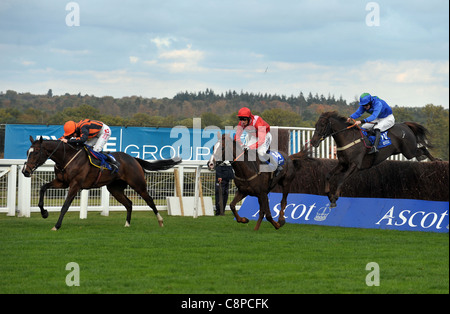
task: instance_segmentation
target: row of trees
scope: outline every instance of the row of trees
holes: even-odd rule
[[[9,90],[5,93],[0,93],[0,123],[55,124],[61,124],[69,120],[78,121],[85,118],[98,119],[112,126],[130,126],[171,127],[179,125],[192,127],[193,117],[200,117],[202,121],[202,127],[213,125],[223,128],[227,126],[235,126],[238,122],[236,117],[238,109],[244,106],[251,108],[253,113],[260,115],[269,123],[274,126],[313,127],[319,116],[322,112],[335,110],[345,117],[356,111],[358,104],[356,100],[348,104],[342,97],[336,100],[334,96],[313,95],[309,93],[306,99],[302,92],[297,96],[284,96],[230,91],[224,94],[215,94],[212,90],[208,89],[204,92],[193,93],[189,92],[180,92],[171,99],[167,98],[158,99],[135,96],[119,98],[90,96],[72,95],[53,96],[51,89],[46,95],[35,95],[28,93],[19,93]],[[449,147],[449,111],[440,106],[430,104],[420,108],[414,108],[393,106],[393,110],[397,121],[415,121],[421,123],[429,129],[434,147],[432,153],[448,161]]]
[[[337,101],[333,95],[326,96],[309,93],[306,98],[301,91],[298,96],[292,96],[287,97],[283,95],[259,94],[231,91],[225,93],[217,94],[208,88],[205,92],[194,93],[190,92],[180,92],[171,99],[167,98],[158,99],[135,96],[119,98],[114,98],[109,96],[99,97],[79,94],[75,95],[66,94],[61,96],[53,96],[51,89],[44,95],[35,95],[28,93],[20,93],[10,90],[0,94],[0,110],[3,109],[0,123],[52,123],[53,117],[58,122],[56,114],[60,113],[66,109],[78,108],[83,105],[87,105],[98,110],[104,115],[120,117],[122,121],[129,120],[128,124],[133,122],[135,114],[145,114],[149,116],[143,123],[147,123],[168,126],[174,123],[207,113],[215,114],[222,118],[236,112],[241,106],[247,106],[260,113],[266,110],[279,109],[296,113],[301,120],[311,124],[319,112],[329,109],[337,110],[345,114],[354,109],[354,104],[349,105],[340,97]],[[168,119],[161,119],[161,117],[172,117]],[[139,115],[141,119],[145,116]],[[157,117],[155,120],[150,117]]]

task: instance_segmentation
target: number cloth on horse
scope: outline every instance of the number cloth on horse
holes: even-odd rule
[[[386,131],[381,133],[380,140],[377,147],[379,149],[386,147],[392,144],[391,140],[388,136],[388,131]],[[374,145],[376,138],[376,136],[374,135],[368,135],[368,134],[367,130],[362,129],[362,133],[368,138],[372,145]]]

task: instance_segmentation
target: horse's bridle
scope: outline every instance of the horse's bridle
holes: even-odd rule
[[[328,121],[325,131],[320,133],[319,134],[320,139],[318,140],[321,142],[327,138],[327,137],[332,135],[331,130],[332,132],[331,121]]]
[[[58,145],[55,148],[46,158],[42,163],[36,163],[36,164],[32,169],[30,166],[30,174],[31,174],[39,167],[43,164],[50,158],[52,157],[59,147],[59,146],[62,142],[63,141],[59,141]],[[41,159],[43,152],[42,146],[42,142],[40,142],[39,151],[39,156],[38,161],[41,160]],[[24,164],[25,169],[27,167],[28,157]],[[65,147],[63,144],[64,150],[64,156],[65,154]]]
[[[319,141],[322,142],[326,137],[334,135],[352,128],[357,127],[360,132],[361,136],[362,137],[342,147],[337,147],[336,149],[337,151],[341,151],[345,150],[362,141],[365,144],[363,145],[367,148],[371,148],[365,143],[363,133],[361,127],[356,124],[356,120],[352,119],[354,123],[352,125],[348,126],[345,128],[331,133],[327,135],[329,129],[332,130],[331,123],[331,121],[328,122],[327,127],[324,133],[319,133],[320,138]]]
[[[356,120],[352,119],[354,122],[355,123],[343,129],[333,132],[331,132],[332,130],[331,121],[328,121],[327,128],[326,126],[325,132],[321,133],[319,133],[320,138],[320,142],[322,141],[329,136],[332,136],[339,133],[352,128],[356,126],[357,127],[359,128],[356,123]],[[329,131],[330,133],[331,134],[327,134]]]

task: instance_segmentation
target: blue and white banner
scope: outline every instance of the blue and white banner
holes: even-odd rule
[[[217,127],[208,127],[201,129],[198,121],[194,120],[194,127],[197,121],[197,128],[191,129],[186,127],[162,128],[138,127],[111,127],[111,136],[104,150],[114,152],[121,151],[135,157],[147,160],[166,159],[178,156],[185,160],[208,160],[211,154],[212,148],[217,141],[217,131],[223,132]],[[62,125],[19,125],[7,124],[5,131],[5,148],[4,159],[26,159],[26,153],[30,145],[29,136],[31,135],[34,139],[38,137],[42,137],[49,140],[55,140],[61,137],[64,133]],[[233,130],[226,130],[225,133],[233,133]]]
[[[449,233],[449,202],[402,199],[362,198],[352,198],[340,197],[335,208],[329,208],[329,201],[327,197],[307,194],[293,194],[288,194],[287,205],[284,215],[287,223],[308,224],[332,226],[364,228],[387,229]],[[256,197],[247,197],[239,211],[240,216],[253,220],[257,220],[259,216],[259,205]],[[273,219],[279,220],[281,193],[269,193],[269,203]]]

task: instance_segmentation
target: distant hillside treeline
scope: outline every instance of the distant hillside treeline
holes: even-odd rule
[[[178,125],[192,127],[192,117],[200,117],[202,121],[202,126],[213,125],[223,128],[227,126],[235,126],[237,122],[236,115],[239,108],[246,106],[252,109],[253,113],[261,115],[270,125],[313,127],[321,112],[335,110],[346,117],[355,111],[359,103],[355,100],[349,103],[340,96],[337,100],[334,95],[319,95],[310,93],[306,96],[301,92],[296,96],[290,96],[230,91],[219,94],[210,89],[198,92],[180,92],[172,98],[146,98],[139,96],[116,98],[110,96],[98,97],[91,95],[68,95],[54,96],[51,89],[44,95],[36,95],[28,93],[20,93],[10,90],[0,93],[0,124],[61,124],[69,120],[78,121],[85,118],[98,119],[111,126],[129,126],[172,127]],[[435,147],[433,151],[438,157],[448,160],[449,143],[449,110],[442,107],[430,104],[420,108],[393,106],[396,121],[416,121],[427,127],[431,133],[431,138]]]

